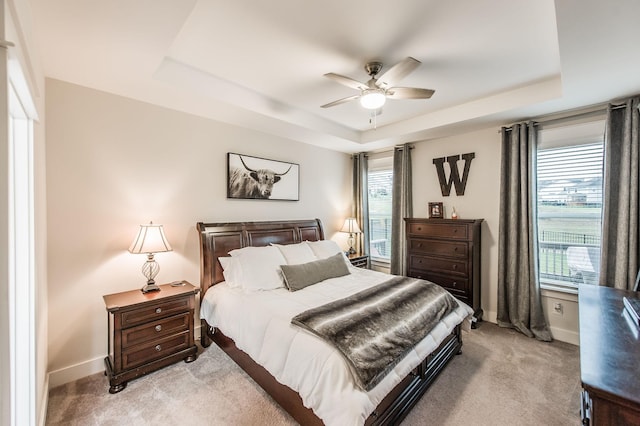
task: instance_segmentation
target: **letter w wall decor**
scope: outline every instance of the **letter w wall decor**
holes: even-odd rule
[[[455,185],[456,195],[460,196],[464,194],[472,159],[475,158],[475,153],[466,153],[468,154],[457,155],[433,159],[433,163],[436,167],[441,190],[443,196],[449,196],[451,190],[452,184]],[[460,177],[457,165],[457,160],[464,159],[464,168],[461,180]],[[444,167],[445,160],[449,163],[450,173],[449,179],[446,178]]]

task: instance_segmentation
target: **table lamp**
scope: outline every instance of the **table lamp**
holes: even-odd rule
[[[356,218],[347,218],[340,232],[349,233],[349,236],[347,241],[349,245],[348,255],[356,254],[356,250],[353,248],[355,241],[354,234],[360,233],[362,232],[359,227]]]
[[[165,236],[162,225],[153,224],[151,221],[148,225],[141,225],[138,234],[129,248],[129,252],[135,254],[146,253],[148,257],[146,262],[142,265],[142,273],[147,279],[147,284],[141,288],[142,293],[146,293],[154,291],[160,291],[160,289],[155,283],[154,279],[157,275],[160,269],[159,265],[154,258],[154,253],[173,251]]]

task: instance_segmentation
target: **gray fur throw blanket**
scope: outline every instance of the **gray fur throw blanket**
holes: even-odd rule
[[[388,281],[345,298],[306,311],[294,317],[291,322],[311,332],[335,347],[345,357],[358,386],[367,391],[375,387],[416,344],[428,335],[441,319],[456,309],[458,304],[454,297],[440,286],[427,281],[406,277],[394,277]]]

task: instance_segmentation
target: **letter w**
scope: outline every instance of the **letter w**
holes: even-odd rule
[[[465,189],[472,159],[475,158],[475,153],[466,153],[468,154],[457,155],[433,159],[433,163],[436,167],[442,195],[445,196],[449,196],[451,191],[452,184],[455,185],[456,195],[460,196],[464,194]],[[461,157],[465,161],[462,179],[460,179],[457,162]],[[443,166],[445,159],[449,163],[450,173],[449,179],[446,178],[445,171]]]

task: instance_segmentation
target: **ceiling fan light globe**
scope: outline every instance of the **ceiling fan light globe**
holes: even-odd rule
[[[380,90],[365,90],[362,94],[360,98],[360,102],[361,106],[365,108],[374,110],[379,108],[384,105],[386,101],[386,97],[384,93]]]

